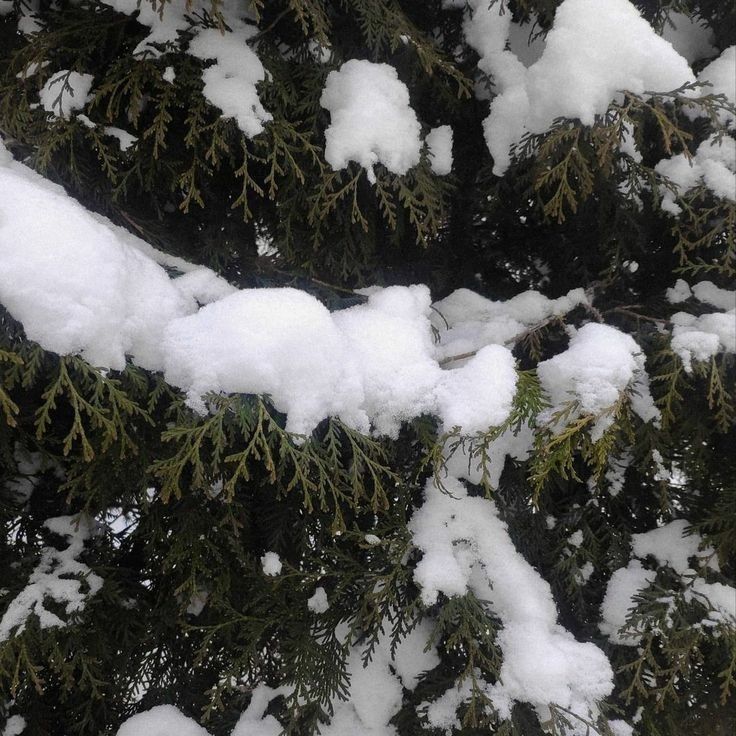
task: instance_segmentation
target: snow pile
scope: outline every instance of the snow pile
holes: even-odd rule
[[[648,377],[645,370],[645,356],[632,337],[608,325],[589,323],[580,328],[572,337],[567,350],[539,364],[536,369],[542,386],[552,405],[539,416],[541,422],[553,422],[557,414],[565,411],[565,423],[584,415],[593,415],[596,419],[590,435],[596,441],[614,423],[613,409],[624,393],[629,393],[632,408],[643,421],[657,421],[659,415],[650,393]],[[560,424],[555,422],[553,429]]]
[[[2,732],[2,736],[19,736],[24,731],[27,724],[24,718],[18,715],[14,715],[9,717],[5,724],[4,728]]]
[[[697,81],[704,85],[709,85],[703,87],[700,94],[724,95],[731,106],[736,106],[736,44],[724,50],[719,57],[706,66],[697,77]],[[728,110],[719,110],[717,116],[720,123],[725,126],[730,127],[736,124],[736,114]],[[705,114],[701,106],[685,108],[684,113],[693,120]]]
[[[153,370],[161,369],[163,361],[161,346],[164,328],[171,320],[195,310],[196,304],[182,296],[164,270],[129,244],[134,237],[100,217],[95,217],[58,187],[19,164],[12,162],[0,169],[0,258],[0,300],[15,318],[22,322],[27,336],[49,350],[62,354],[79,353],[93,365],[123,370],[127,353],[141,366]]]
[[[468,496],[465,487],[457,478],[450,476],[443,480],[446,494],[430,480],[426,486],[424,504],[416,511],[409,524],[414,543],[424,554],[413,573],[426,606],[434,605],[440,592],[448,596],[463,595],[469,590],[487,603],[503,624],[497,640],[503,654],[499,682],[487,688],[487,694],[501,718],[509,718],[514,701],[528,702],[535,707],[542,721],[549,717],[548,703],[555,703],[582,715],[597,711],[596,702],[608,695],[613,688],[611,667],[603,653],[593,644],[579,642],[557,622],[557,611],[549,585],[515,549],[505,524],[500,520],[494,503],[486,498]],[[446,703],[439,711],[450,717]],[[450,702],[454,707],[458,703],[451,696]]]
[[[449,358],[480,350],[483,346],[510,344],[529,328],[553,317],[561,317],[576,307],[588,303],[588,299],[583,289],[577,288],[556,299],[550,299],[535,290],[526,291],[506,301],[493,301],[466,289],[459,289],[433,305],[432,325],[439,335],[440,343],[437,349],[441,358]]]
[[[696,61],[717,55],[719,50],[714,46],[715,36],[712,29],[701,19],[678,12],[670,12],[667,16],[661,33],[662,37],[672,45],[675,50],[691,64]]]
[[[208,270],[167,257],[102,217],[92,215],[58,188],[20,164],[10,161],[0,168],[0,189],[8,193],[0,203],[0,301],[23,325],[29,338],[59,354],[79,353],[95,366],[123,370],[127,354],[142,368],[164,371],[166,380],[186,391],[191,405],[203,412],[202,395],[211,392],[268,394],[278,410],[288,414],[287,430],[306,435],[323,419],[336,415],[356,429],[395,436],[402,422],[427,412],[438,416],[446,430],[458,426],[470,434],[504,422],[510,411],[516,384],[515,362],[509,350],[497,345],[485,346],[462,367],[444,371],[439,364],[430,324],[431,298],[426,286],[396,287],[375,290],[368,302],[333,314],[309,294],[289,288],[236,290]],[[172,280],[160,264],[187,271]]]
[[[156,46],[178,43],[180,31],[189,30],[195,34],[188,48],[188,54],[202,60],[214,60],[213,64],[203,70],[202,77],[204,84],[203,94],[209,102],[222,110],[223,116],[234,118],[238,126],[245,135],[252,138],[263,131],[265,123],[273,118],[261,105],[255,86],[266,78],[266,73],[260,60],[246,43],[257,33],[257,28],[244,22],[242,18],[247,17],[247,10],[232,2],[218,4],[217,10],[225,22],[226,29],[192,27],[190,19],[202,11],[211,12],[210,3],[204,0],[168,0],[162,7],[138,0],[102,0],[118,12],[131,15],[137,12],[137,22],[151,29],[150,34],[134,49],[133,54],[146,54],[157,58],[162,53]],[[173,82],[175,75],[172,67],[166,67],[163,77],[166,81]]]
[[[491,104],[490,115],[484,124],[486,141],[494,160],[494,173],[501,176],[510,165],[512,147],[520,142],[526,133],[543,133],[560,117],[579,119],[583,125],[591,125],[625,89],[640,95],[647,91],[669,91],[695,79],[685,59],[654,31],[628,0],[565,0],[558,8],[541,57],[527,69],[515,55],[505,49],[510,23],[510,13],[501,14],[500,5],[489,6],[484,0],[473,0],[473,16],[465,27],[466,40],[480,53],[479,67],[492,76],[499,93]]]
[[[0,642],[5,641],[23,631],[30,615],[37,616],[40,628],[63,627],[67,623],[43,605],[48,598],[63,606],[67,615],[71,616],[84,609],[87,599],[99,591],[103,584],[103,580],[77,559],[84,549],[84,543],[92,537],[94,532],[93,522],[85,517],[62,516],[45,520],[44,525],[49,531],[67,539],[67,548],[60,550],[46,546],[41,552],[40,561],[30,576],[27,586],[11,601],[0,621]]]
[[[717,312],[709,313],[698,316],[684,312],[678,312],[671,317],[673,325],[671,345],[672,349],[680,358],[687,373],[692,372],[692,361],[706,361],[719,353],[736,353],[736,309],[732,309],[726,312]]]
[[[91,100],[90,91],[94,76],[90,74],[81,74],[77,72],[68,70],[61,70],[49,78],[39,92],[40,103],[44,109],[55,117],[68,119],[74,111],[81,110]]]
[[[683,595],[686,602],[697,600],[711,610],[706,618],[718,622],[732,619],[736,623],[736,589],[719,583],[709,583],[702,579],[690,565],[690,559],[700,558],[697,573],[702,573],[705,566],[717,569],[717,564],[713,561],[714,550],[704,546],[702,538],[696,533],[686,533],[689,525],[686,520],[679,519],[647,532],[633,535],[632,542],[633,557],[628,566],[615,571],[609,581],[601,607],[601,621],[598,628],[616,645],[635,646],[641,641],[643,621],[636,626],[626,620],[636,605],[634,598],[655,582],[656,571],[644,569],[640,561],[651,555],[660,566],[667,566],[681,577],[685,590]]]
[[[158,57],[161,53],[154,45],[174,44],[178,39],[179,32],[188,28],[190,24],[186,17],[187,12],[200,9],[201,4],[208,8],[208,3],[200,3],[189,0],[167,0],[164,8],[152,3],[138,0],[101,0],[104,4],[109,6],[117,12],[127,15],[137,14],[136,21],[141,24],[150,28],[150,33],[133,51],[134,55],[146,53],[151,56]]]
[[[432,629],[428,621],[422,621],[397,645],[392,658],[390,637],[384,634],[379,641],[368,664],[363,666],[361,646],[355,645],[351,648],[346,669],[350,677],[350,700],[334,702],[334,713],[329,724],[321,728],[321,736],[345,736],[349,734],[359,734],[363,736],[397,736],[397,729],[388,723],[401,707],[403,698],[403,688],[414,690],[422,672],[433,669],[440,661],[434,646],[425,651]]]
[[[265,575],[273,577],[280,575],[282,570],[283,565],[278,554],[269,550],[261,557],[261,561],[263,572]]]
[[[438,175],[449,175],[452,169],[453,157],[452,153],[453,137],[453,133],[452,128],[448,125],[443,125],[432,129],[425,138],[429,151],[432,171]]]
[[[209,732],[197,724],[194,720],[183,715],[179,709],[171,705],[159,705],[147,711],[135,715],[128,719],[120,726],[116,736],[210,736]]]
[[[199,59],[214,59],[215,63],[204,70],[202,76],[204,84],[203,95],[214,105],[221,109],[225,117],[233,117],[241,130],[247,137],[253,137],[264,130],[263,124],[272,119],[271,114],[265,111],[258,97],[256,86],[265,79],[265,71],[258,57],[247,45],[247,40],[256,34],[256,28],[231,20],[232,31],[220,32],[219,28],[201,30],[190,43],[188,52]]]
[[[410,103],[408,89],[399,79],[395,69],[387,64],[377,64],[365,60],[351,59],[329,74],[320,101],[321,106],[330,112],[331,122],[325,133],[325,159],[334,170],[345,169],[350,161],[355,161],[366,169],[369,181],[375,182],[374,165],[380,163],[393,173],[403,175],[420,161],[420,125]]]
[[[708,558],[714,554],[711,548],[702,549],[702,539],[697,533],[687,534],[688,522],[682,518],[647,532],[633,535],[632,540],[632,551],[634,556],[640,559],[644,559],[648,556],[653,556],[657,561],[659,565],[667,565],[680,575],[684,574],[690,567],[689,562],[690,558],[699,556]]]
[[[655,166],[655,171],[670,180],[677,188],[681,196],[697,186],[704,185],[718,198],[736,202],[736,140],[726,136],[719,139],[714,135],[702,142],[691,158],[682,153],[662,160]],[[683,210],[675,201],[675,193],[668,189],[664,189],[661,205],[662,209],[673,215],[679,215]]]
[[[322,586],[316,588],[315,593],[307,600],[307,606],[309,610],[316,614],[321,614],[326,612],[329,608],[329,604],[326,592]]]

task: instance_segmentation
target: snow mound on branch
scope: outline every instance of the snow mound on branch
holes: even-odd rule
[[[331,123],[325,132],[325,159],[335,171],[346,167],[353,160],[366,169],[369,181],[375,182],[374,165],[380,163],[393,173],[403,175],[420,161],[420,125],[410,104],[408,88],[399,80],[396,70],[387,64],[377,64],[365,60],[351,59],[329,74],[320,101],[321,106],[330,111]]]
[[[164,270],[127,242],[132,237],[102,218],[94,216],[58,187],[16,162],[0,167],[0,258],[0,301],[23,325],[28,337],[49,350],[62,354],[79,353],[93,365],[121,370],[125,367],[125,354],[129,354],[144,368],[158,370],[163,364],[161,345],[164,327],[173,319],[196,309],[196,304],[182,296]]]
[[[689,313],[679,312],[672,316],[673,327],[671,345],[672,349],[680,358],[687,373],[692,372],[692,361],[706,361],[719,353],[736,353],[736,308],[726,312],[716,312],[704,314],[697,317]]]
[[[697,533],[687,534],[688,522],[682,518],[647,532],[633,535],[632,540],[632,550],[635,557],[643,559],[650,555],[656,558],[660,565],[667,565],[679,574],[684,574],[690,566],[689,559],[698,556],[707,557],[713,554],[713,550],[709,548],[701,550],[702,539]]]
[[[94,522],[86,517],[63,516],[47,519],[43,524],[49,531],[66,539],[67,547],[61,551],[49,546],[42,549],[39,563],[30,576],[27,585],[10,603],[0,621],[0,643],[23,631],[29,616],[36,615],[40,628],[63,627],[68,624],[44,605],[48,599],[63,605],[67,615],[72,615],[84,609],[87,599],[99,591],[103,583],[102,579],[91,571],[89,567],[77,559],[84,549],[84,543],[94,535]]]
[[[433,305],[432,324],[439,335],[440,343],[437,349],[443,359],[476,351],[487,345],[496,344],[511,344],[529,328],[553,317],[562,316],[576,307],[588,303],[588,299],[583,289],[577,288],[556,299],[550,299],[536,291],[530,290],[504,301],[493,301],[467,289],[459,289]],[[460,360],[452,364],[461,364]]]
[[[68,70],[61,70],[48,79],[38,94],[42,108],[54,116],[69,119],[72,112],[83,109],[90,99],[90,91],[93,80],[93,75],[80,73]]]
[[[431,480],[426,484],[424,504],[416,511],[409,524],[414,543],[424,554],[413,573],[424,603],[428,607],[436,602],[440,592],[448,596],[463,595],[469,590],[488,604],[504,625],[497,640],[504,656],[498,683],[487,687],[487,694],[502,718],[510,717],[513,701],[528,702],[536,708],[542,721],[549,717],[548,703],[553,702],[583,715],[596,711],[596,702],[611,693],[613,673],[605,655],[593,643],[580,643],[557,622],[557,611],[550,586],[516,550],[504,523],[500,520],[494,503],[486,498],[468,496],[466,489],[457,478],[450,476],[443,480],[446,493]]]
[[[596,115],[602,115],[623,89],[639,94],[649,91],[670,91],[695,80],[687,61],[653,30],[628,0],[565,0],[558,8],[541,57],[527,69],[514,54],[505,50],[511,14],[480,0],[473,0],[473,16],[466,26],[466,39],[481,55],[479,67],[492,76],[500,94],[492,101],[490,114],[484,125],[486,141],[494,160],[494,173],[501,176],[510,165],[512,147],[520,142],[526,133],[543,134],[558,117],[578,119],[585,125],[594,125]]]
[[[429,153],[432,171],[438,175],[447,175],[451,173],[453,161],[452,147],[453,143],[453,131],[450,125],[443,125],[434,128],[429,132],[425,139],[429,149]]]
[[[655,171],[670,180],[683,195],[688,191],[702,184],[719,198],[736,202],[736,140],[726,136],[719,138],[715,134],[700,144],[693,157],[688,157],[683,153],[661,160],[655,167]],[[679,215],[683,210],[675,201],[676,194],[671,189],[664,189],[661,205],[662,209],[673,215]]]
[[[186,716],[177,708],[171,705],[159,705],[147,711],[135,715],[128,719],[120,726],[116,736],[210,736],[209,732],[199,725],[192,719]]]
[[[214,105],[221,109],[225,117],[233,117],[245,136],[253,137],[264,130],[264,123],[272,119],[272,115],[262,107],[255,86],[265,79],[265,71],[258,57],[247,45],[247,40],[258,32],[254,28],[238,22],[233,31],[222,32],[218,29],[202,29],[190,43],[188,52],[199,59],[216,59],[215,63],[204,70],[202,76],[204,84],[203,95]]]
[[[636,341],[630,336],[609,325],[590,323],[580,328],[572,337],[567,350],[539,364],[537,370],[542,387],[549,397],[552,406],[540,415],[541,422],[553,422],[555,415],[566,410],[572,401],[577,403],[566,417],[567,423],[582,415],[592,415],[597,417],[591,432],[593,439],[599,439],[614,422],[613,408],[626,391],[630,392],[632,407],[643,421],[657,420],[659,416],[649,390],[649,381],[645,369],[645,357]]]
[[[724,50],[719,57],[706,66],[697,77],[697,81],[705,85],[699,94],[723,94],[731,105],[736,105],[736,44]],[[717,114],[718,120],[723,126],[732,127],[736,122],[736,115],[728,110],[720,110]],[[702,108],[698,106],[685,108],[684,112],[691,120],[706,114]]]
[[[662,37],[672,45],[675,50],[691,64],[701,59],[718,55],[718,49],[714,46],[715,36],[713,31],[703,19],[689,16],[679,12],[670,12],[667,16],[661,33]]]
[[[647,588],[655,579],[655,572],[644,569],[638,560],[632,560],[627,567],[616,570],[610,578],[601,607],[601,621],[598,626],[602,634],[607,635],[612,643],[620,645],[631,646],[638,645],[642,635],[625,628],[627,616],[635,606],[634,596]]]

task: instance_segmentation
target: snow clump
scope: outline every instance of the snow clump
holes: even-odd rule
[[[68,70],[61,70],[49,78],[39,92],[40,103],[44,109],[55,117],[68,119],[74,111],[81,110],[91,100],[90,91],[94,77],[90,74],[81,74],[77,72]]]
[[[375,183],[374,165],[380,163],[393,173],[403,175],[420,161],[420,125],[410,104],[408,88],[399,80],[396,70],[387,64],[377,64],[365,60],[351,59],[329,74],[320,101],[321,106],[330,111],[331,123],[325,132],[325,159],[334,170],[346,168],[351,160],[365,168],[370,182]]]
[[[503,175],[510,164],[512,147],[518,144],[526,133],[543,134],[559,117],[576,118],[584,125],[593,125],[597,115],[602,115],[623,89],[639,94],[649,91],[670,91],[695,80],[687,61],[644,20],[629,0],[565,0],[558,8],[541,57],[527,69],[513,53],[505,49],[511,21],[510,14],[497,5],[490,6],[485,0],[472,0],[473,13],[465,28],[466,39],[480,54],[479,68],[491,76],[499,94],[492,101],[489,116],[484,125],[486,141],[494,160],[494,174]]]

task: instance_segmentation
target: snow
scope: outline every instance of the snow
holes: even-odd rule
[[[692,293],[689,285],[682,279],[677,279],[675,286],[667,288],[666,293],[666,297],[669,302],[673,304],[682,302],[692,297]]]
[[[137,142],[137,138],[128,132],[118,127],[112,126],[106,126],[104,129],[104,133],[117,139],[119,144],[120,150],[124,152],[128,150]]]
[[[710,281],[702,281],[692,286],[692,294],[701,302],[706,303],[719,309],[726,311],[730,311],[736,309],[736,290],[731,290],[723,289],[718,287]]]
[[[736,308],[726,312],[717,312],[704,314],[697,317],[689,313],[683,312],[676,312],[671,319],[673,324],[671,345],[672,349],[680,358],[687,373],[692,372],[692,361],[706,361],[721,352],[726,353],[736,353]]]
[[[72,112],[83,109],[90,100],[90,91],[94,77],[90,74],[81,74],[77,72],[68,70],[61,70],[49,78],[39,92],[39,97],[42,108],[56,117],[69,119]]]
[[[2,736],[18,736],[25,730],[26,722],[24,718],[18,715],[13,715],[8,718],[2,732]]]
[[[29,577],[27,586],[11,601],[0,620],[0,642],[6,641],[24,630],[28,618],[33,614],[37,617],[40,628],[64,627],[68,623],[44,606],[47,598],[64,605],[66,615],[71,616],[83,610],[89,597],[93,596],[102,588],[103,580],[77,559],[84,550],[84,543],[94,535],[94,522],[87,517],[62,516],[47,519],[43,525],[53,533],[65,538],[68,546],[62,551],[50,546],[42,548],[39,562]]]
[[[177,41],[179,31],[184,30],[190,25],[185,16],[186,11],[192,11],[192,6],[200,3],[193,3],[189,0],[167,0],[165,9],[161,13],[159,7],[151,3],[138,0],[101,0],[104,4],[110,6],[117,12],[128,15],[136,14],[136,21],[141,24],[151,29],[150,34],[135,47],[133,55],[147,54],[154,57],[160,56],[160,51],[154,48],[154,44],[171,44]]]
[[[160,705],[135,715],[125,721],[118,730],[116,736],[209,736],[209,733],[192,719],[186,716],[177,708],[171,705]]]
[[[195,310],[197,305],[183,298],[163,269],[130,245],[131,235],[103,218],[92,215],[57,186],[19,164],[11,162],[0,168],[0,259],[0,300],[15,318],[23,323],[27,336],[49,350],[62,354],[79,353],[93,365],[122,370],[125,366],[125,355],[130,354],[141,367],[157,370],[163,366],[161,347],[164,327],[174,318]]]
[[[410,103],[408,89],[399,79],[396,70],[387,64],[377,64],[365,60],[351,59],[328,75],[320,101],[321,106],[330,112],[331,122],[325,132],[325,159],[334,170],[346,168],[351,160],[366,169],[369,181],[375,182],[374,164],[380,163],[393,173],[403,175],[420,161],[420,125]]]
[[[442,359],[477,351],[488,344],[510,345],[529,328],[555,316],[562,316],[581,304],[587,304],[588,300],[583,289],[575,289],[556,299],[551,299],[534,290],[527,291],[505,301],[493,301],[467,289],[458,289],[436,303],[431,317],[432,325],[439,335],[441,344],[436,348]],[[462,361],[455,361],[452,365],[461,365]]]
[[[724,95],[726,99],[732,106],[736,104],[736,44],[724,50],[719,57],[706,66],[697,77],[697,81],[705,85],[698,94],[707,95]],[[736,115],[731,111],[723,109],[718,111],[717,116],[720,123],[725,126],[732,127],[736,122]],[[707,113],[699,106],[685,107],[684,112],[689,118],[694,119]]]
[[[340,334],[328,310],[317,300],[304,292],[289,288],[240,291],[203,307],[196,314],[176,320],[167,329],[164,342],[166,380],[187,391],[191,405],[204,412],[200,396],[208,391],[268,394],[276,409],[288,414],[287,431],[307,435],[326,415],[342,415],[343,407],[360,405],[361,388],[351,361],[344,350]]]
[[[645,533],[632,535],[632,551],[635,556],[642,559],[650,555],[656,558],[660,565],[668,565],[676,572],[682,575],[690,568],[689,558],[699,556],[704,557],[713,553],[713,549],[699,551],[703,540],[697,533],[686,534],[688,523],[684,519],[679,519]]]
[[[713,621],[727,623],[732,626],[736,624],[736,588],[720,583],[708,583],[699,578],[692,583],[690,597],[698,600],[702,603],[707,603],[708,607],[712,609],[707,617]]]
[[[282,570],[283,565],[278,554],[274,552],[268,551],[261,558],[262,569],[265,575],[274,577],[280,575]]]
[[[175,80],[176,76],[173,66],[167,66],[164,71],[162,75],[162,79],[167,82],[172,84]]]
[[[718,55],[718,49],[714,46],[715,36],[712,30],[703,19],[692,17],[680,12],[669,12],[662,30],[662,37],[672,45],[675,50],[691,64],[696,61]]]
[[[127,357],[145,369],[163,371],[167,381],[187,393],[190,405],[203,413],[206,409],[202,396],[209,392],[264,394],[287,416],[287,430],[304,436],[323,420],[334,415],[360,431],[397,436],[401,423],[425,413],[437,415],[446,430],[459,425],[469,434],[506,421],[514,395],[516,378],[514,359],[507,347],[480,344],[476,356],[443,370],[432,336],[430,293],[425,286],[395,287],[374,290],[366,303],[333,314],[308,293],[289,288],[236,290],[211,271],[165,256],[128,232],[85,210],[59,188],[6,156],[0,170],[0,189],[8,193],[0,203],[0,302],[23,324],[29,338],[59,354],[79,354],[98,368],[124,369]],[[520,296],[509,302],[510,315],[520,311],[528,315],[557,303],[536,294]],[[172,279],[163,266],[185,272]]]
[[[552,701],[582,714],[596,709],[595,702],[611,693],[613,675],[607,659],[594,644],[577,642],[557,621],[557,611],[549,585],[515,549],[505,524],[500,520],[494,503],[486,498],[468,496],[466,489],[456,477],[448,476],[442,480],[445,493],[431,480],[426,484],[424,504],[416,511],[409,524],[414,544],[424,554],[414,570],[414,578],[421,590],[424,606],[433,606],[441,592],[448,596],[461,595],[471,589],[479,599],[486,601],[504,625],[497,640],[503,654],[499,682],[488,689],[488,694],[501,717],[508,717],[514,700],[532,703],[543,720],[549,715],[547,705]]]
[[[453,132],[451,126],[447,125],[443,125],[434,128],[429,132],[425,139],[429,149],[429,153],[432,171],[438,175],[447,175],[451,173],[453,161],[452,149],[453,141]]]
[[[316,614],[324,614],[329,608],[329,604],[326,592],[323,587],[317,587],[312,596],[307,600],[307,606],[309,610]]]
[[[377,536],[373,534],[366,534],[364,537],[365,542],[369,545],[374,546],[381,544],[381,539]]]
[[[488,6],[484,0],[473,0],[473,14],[465,29],[466,41],[480,53],[479,69],[490,74],[499,93],[493,100],[484,128],[486,141],[494,160],[494,173],[501,176],[510,164],[512,147],[520,142],[526,133],[544,133],[558,117],[578,118],[583,125],[591,125],[625,89],[637,94],[649,91],[670,91],[695,80],[687,61],[653,30],[628,0],[565,0],[557,9],[553,25],[547,35],[544,50],[540,58],[527,69],[513,53],[504,49],[510,25],[510,13],[501,14],[499,5]]]
[[[215,59],[215,63],[205,69],[202,74],[204,84],[203,95],[214,105],[222,110],[223,116],[234,118],[241,131],[251,138],[264,131],[264,123],[272,119],[272,115],[264,109],[258,97],[256,85],[265,79],[265,71],[259,59],[246,43],[257,32],[257,28],[232,20],[235,30],[223,32],[215,28],[201,30],[189,44],[189,54],[201,59]]]
[[[388,723],[401,707],[403,698],[403,688],[411,690],[415,687],[422,672],[433,669],[439,662],[435,647],[427,645],[432,627],[429,621],[424,620],[399,643],[392,658],[391,651],[391,637],[385,634],[380,637],[366,666],[362,664],[362,648],[357,644],[352,646],[348,655],[347,669],[350,679],[350,695],[347,701],[336,700],[333,704],[335,710],[329,724],[321,728],[321,736],[345,736],[349,734],[360,734],[364,736],[397,736],[397,730]],[[342,624],[337,635],[347,640],[347,627]]]
[[[676,187],[682,196],[691,189],[702,184],[719,198],[736,202],[736,139],[725,136],[720,139],[714,134],[700,144],[693,157],[689,158],[683,153],[661,160],[655,167],[655,171],[670,180]],[[683,209],[675,201],[675,193],[669,189],[663,189],[661,208],[672,215],[679,215]]]
[[[283,732],[283,726],[271,715],[266,715],[265,711],[272,700],[279,696],[288,694],[288,689],[284,687],[278,688],[271,688],[260,683],[253,690],[250,703],[237,722],[230,736],[280,736]]]
[[[595,323],[588,323],[575,332],[566,351],[538,364],[537,373],[542,387],[550,399],[551,407],[540,414],[540,421],[552,422],[555,414],[564,411],[573,400],[578,404],[566,419],[568,423],[578,416],[591,415],[598,417],[590,433],[595,441],[613,424],[614,416],[609,410],[615,405],[625,391],[634,389],[639,395],[635,400],[632,394],[632,407],[644,421],[656,420],[659,416],[649,392],[648,381],[644,368],[645,358],[640,348],[633,338],[611,326]]]
[[[639,560],[632,560],[627,567],[616,570],[610,578],[601,607],[601,619],[599,626],[601,633],[608,636],[610,641],[615,644],[629,646],[634,646],[639,643],[641,635],[631,631],[623,632],[629,612],[635,607],[634,596],[647,588],[655,580],[655,573],[643,568]]]

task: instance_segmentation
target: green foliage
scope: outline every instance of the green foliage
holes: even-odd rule
[[[335,310],[361,302],[359,287],[424,282],[438,299],[463,286],[497,300],[534,288],[556,296],[583,285],[591,305],[539,321],[508,342],[518,361],[516,398],[507,422],[472,436],[440,431],[432,416],[412,420],[394,440],[361,435],[335,418],[324,421],[310,437],[291,435],[267,396],[207,395],[205,414],[196,414],[162,376],[134,367],[104,373],[76,355],[56,356],[26,339],[21,327],[0,307],[0,616],[27,582],[46,548],[60,544],[42,522],[55,516],[84,514],[100,523],[80,558],[105,584],[63,628],[41,628],[33,615],[24,630],[0,643],[0,725],[11,712],[27,713],[29,736],[111,736],[127,716],[161,703],[173,703],[217,736],[229,735],[258,683],[290,686],[270,707],[290,735],[314,735],[350,690],[346,660],[352,643],[368,662],[386,636],[393,649],[426,618],[442,662],[404,700],[394,722],[400,736],[434,735],[423,707],[460,682],[470,687],[457,736],[566,734],[581,717],[554,703],[544,725],[529,705],[516,704],[509,720],[500,720],[481,684],[497,682],[502,660],[496,638],[502,624],[490,604],[467,592],[425,609],[412,575],[419,557],[407,527],[430,477],[441,487],[447,453],[462,448],[482,478],[469,492],[492,498],[518,550],[551,585],[563,625],[579,639],[605,647],[616,668],[616,690],[603,709],[610,718],[641,716],[641,736],[719,736],[736,720],[736,632],[728,621],[704,627],[710,604],[665,567],[638,597],[627,626],[643,636],[640,649],[607,645],[596,626],[607,581],[630,557],[630,536],[685,517],[714,551],[721,570],[704,572],[710,582],[732,581],[736,567],[736,361],[725,353],[686,369],[666,334],[679,307],[662,298],[678,276],[731,288],[736,271],[736,206],[699,186],[683,194],[654,170],[665,155],[692,154],[708,134],[730,135],[717,116],[729,107],[723,97],[690,86],[653,96],[624,93],[591,127],[563,118],[545,133],[523,139],[507,176],[495,178],[481,128],[488,106],[473,96],[477,56],[462,40],[463,9],[443,9],[440,0],[277,0],[252,4],[257,33],[251,41],[268,73],[258,95],[274,119],[250,139],[203,96],[203,62],[184,52],[195,26],[222,27],[219,1],[190,15],[192,26],[157,55],[132,53],[150,30],[96,0],[39,4],[43,28],[27,37],[15,32],[22,2],[0,20],[0,132],[8,149],[84,203],[167,253],[210,266],[239,287],[291,285],[308,290]],[[328,74],[350,57],[390,63],[408,87],[423,130],[449,123],[455,132],[453,175],[437,177],[425,145],[419,164],[400,177],[377,164],[375,185],[356,164],[334,172],[324,158],[324,131],[331,120],[319,101]],[[549,407],[534,368],[566,347],[566,330],[593,319],[617,326],[641,344],[662,422],[645,424],[632,412],[633,386],[599,416],[584,414],[574,400],[543,422],[539,414]],[[37,104],[39,89],[60,69],[94,74],[94,98],[83,110],[91,122],[51,117]],[[638,2],[649,21],[663,25],[671,12],[697,12],[713,29],[720,49],[735,43],[736,15],[726,2]],[[499,484],[492,486],[491,446],[503,433],[534,432],[534,446],[528,460],[505,460]],[[535,34],[550,28],[558,0],[504,0],[502,6]],[[330,609],[319,616],[306,607],[317,584],[329,591]],[[279,577],[264,576],[260,557],[276,551],[285,565]],[[683,215],[669,219],[658,206],[665,192],[675,193]],[[138,140],[123,151],[106,127],[121,126]],[[609,472],[623,456],[629,463],[614,494]],[[620,143],[633,133],[642,161],[620,152]],[[609,734],[605,721],[589,718],[590,733]],[[449,370],[473,352],[444,359]],[[694,123],[682,113],[690,108],[705,114]],[[584,542],[574,549],[568,539],[579,530]],[[611,424],[599,438],[593,430],[600,421]]]

